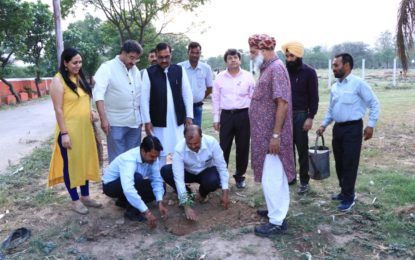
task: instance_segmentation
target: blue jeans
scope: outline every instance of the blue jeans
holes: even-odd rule
[[[109,163],[113,161],[117,156],[127,151],[140,145],[141,141],[141,126],[137,128],[123,127],[111,126],[109,134],[107,136],[107,141],[108,157]]]
[[[203,105],[199,105],[201,106],[193,106],[193,124],[198,125],[200,128],[202,124],[202,119]]]

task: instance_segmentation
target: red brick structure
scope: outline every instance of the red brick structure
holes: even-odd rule
[[[27,89],[30,88],[34,94],[36,94],[36,87],[35,83],[34,78],[14,78],[10,79],[5,79],[12,84],[15,91],[19,96],[21,92],[28,93]],[[6,104],[15,103],[16,101],[14,97],[10,91],[7,85],[0,81],[0,105],[5,103]],[[42,95],[48,94],[52,78],[42,78],[39,87]],[[37,98],[37,95],[29,95],[32,98]],[[13,97],[8,97],[11,95]],[[25,97],[27,95],[22,95]]]

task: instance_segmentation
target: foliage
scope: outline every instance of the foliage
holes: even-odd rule
[[[354,60],[355,60],[355,67],[358,67],[359,62],[363,59],[365,59],[365,64],[367,68],[371,68],[374,67],[373,64],[372,51],[369,47],[369,45],[363,42],[343,42],[345,43],[338,44],[334,46],[333,45],[332,52],[333,56],[340,53],[346,52],[352,55]]]
[[[180,33],[178,34],[164,34],[160,35],[159,40],[160,38],[159,42],[165,42],[169,44],[171,46],[172,50],[172,63],[176,64],[183,61],[188,60],[187,47],[190,42],[190,39],[185,35]]]
[[[34,64],[34,66],[36,77],[36,83],[40,82],[41,69],[40,64],[43,53],[45,47],[48,42],[53,40],[52,35],[53,26],[52,19],[53,19],[51,11],[49,9],[48,5],[42,4],[39,0],[37,3],[30,3],[29,5],[32,16],[31,27],[27,29],[25,40],[25,45],[23,49],[18,50],[17,55],[25,62]],[[37,93],[40,97],[41,95],[38,84],[36,84]]]
[[[314,68],[327,68],[328,66],[328,61],[330,57],[330,52],[321,46],[316,46],[312,48],[305,50],[305,53],[303,58],[303,62],[309,65]]]
[[[167,14],[174,9],[181,9],[191,11],[203,4],[207,1],[205,0],[127,0],[82,0],[86,4],[91,5],[103,11],[106,17],[116,28],[122,42],[128,39],[136,39],[140,44],[145,45],[144,43],[146,28],[152,25],[155,20],[159,19],[162,14],[166,15]],[[165,21],[161,26],[155,37],[162,33],[163,30],[169,21]],[[134,38],[135,35],[138,38]]]
[[[386,32],[382,32],[377,40],[376,45],[375,52],[376,50],[375,56],[377,60],[378,64],[376,64],[380,67],[389,68],[393,62],[393,60],[395,56],[395,48],[392,33],[388,31],[384,31]]]
[[[15,53],[24,46],[25,36],[26,32],[30,25],[32,15],[30,11],[29,5],[26,1],[22,3],[18,0],[2,0],[0,6],[0,79],[8,86],[11,93],[15,96],[17,101],[20,102],[20,98],[14,90],[13,85],[4,78],[7,74],[6,67],[12,63]]]
[[[0,6],[0,56],[1,68],[4,69],[4,67],[12,62],[13,54],[23,46],[27,29],[28,29],[31,24],[31,19],[30,21],[31,14],[29,4],[25,2],[20,3],[20,1],[8,0],[2,0]]]
[[[83,71],[87,76],[92,77],[100,64],[102,62],[101,58],[105,53],[106,46],[103,39],[103,34],[100,29],[102,24],[100,19],[87,14],[84,20],[73,23],[69,25],[67,30],[63,33],[64,45],[65,48],[72,47],[77,49],[81,53],[83,61]]]

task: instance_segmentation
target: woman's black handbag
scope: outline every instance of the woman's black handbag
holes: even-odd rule
[[[324,138],[323,135],[317,134],[315,144],[315,146],[309,148],[308,152],[309,160],[309,171],[308,173],[311,179],[318,180],[322,180],[327,178],[330,176],[329,155],[330,151],[328,147],[325,146]],[[322,140],[322,144],[320,147],[318,144],[318,140],[320,136]]]

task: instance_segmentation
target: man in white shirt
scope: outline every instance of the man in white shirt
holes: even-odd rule
[[[227,210],[229,203],[229,192],[228,188],[229,176],[226,163],[223,156],[223,153],[218,142],[211,136],[203,135],[200,127],[196,125],[190,125],[185,128],[184,133],[185,139],[183,139],[176,145],[172,164],[162,167],[161,174],[165,182],[176,190],[181,204],[184,207],[186,218],[190,220],[196,221],[197,217],[191,206],[192,202],[188,195],[185,183],[199,183],[199,202],[205,202],[209,193],[221,188],[222,192],[221,204]]]
[[[163,150],[160,155],[160,163],[164,166],[167,154],[172,153],[177,142],[183,138],[183,134],[184,124],[188,125],[192,124],[193,112],[193,99],[190,85],[186,73],[182,67],[175,64],[171,64],[171,47],[165,43],[159,43],[156,47],[158,64],[151,66],[144,71],[143,76],[143,86],[141,96],[141,110],[145,127],[146,135],[154,135],[159,138],[163,146]]]
[[[93,95],[101,121],[101,126],[107,137],[108,158],[109,162],[122,153],[138,146],[141,140],[141,122],[140,107],[141,77],[140,73],[135,64],[142,53],[142,47],[135,41],[131,40],[127,40],[121,49],[121,53],[113,59],[102,64],[97,71],[94,77],[95,83],[93,91]]]
[[[197,42],[191,42],[188,46],[188,60],[180,63],[178,65],[182,66],[186,71],[191,87],[193,96],[193,123],[201,127],[202,122],[203,102],[207,95],[211,93],[212,87],[212,71],[210,66],[206,63],[200,61],[202,46]]]
[[[153,136],[146,136],[143,140],[140,146],[132,149],[120,155],[113,160],[106,169],[102,178],[103,186],[103,192],[108,196],[114,198],[118,198],[117,205],[121,206],[123,202],[126,208],[125,216],[131,220],[141,221],[145,220],[141,213],[143,213],[145,217],[149,222],[151,228],[156,227],[156,218],[147,207],[146,203],[156,200],[160,212],[162,217],[166,216],[168,211],[163,205],[162,201],[165,190],[164,191],[163,180],[160,174],[158,158],[160,152],[163,148],[159,140]]]

